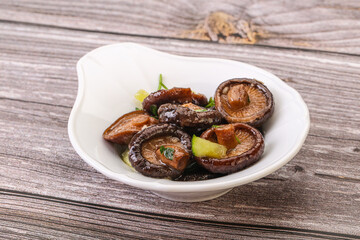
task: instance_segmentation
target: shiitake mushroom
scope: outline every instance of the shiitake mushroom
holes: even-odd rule
[[[129,144],[129,160],[132,166],[139,172],[146,176],[158,178],[169,178],[173,179],[180,176],[192,158],[191,143],[191,139],[189,135],[178,127],[171,124],[159,124],[143,129],[134,136]]]
[[[196,162],[209,171],[215,173],[227,174],[236,172],[254,163],[259,160],[264,151],[264,139],[261,133],[257,129],[246,124],[238,123],[233,124],[229,124],[213,127],[205,131],[200,137],[210,141],[224,145],[227,149],[226,156],[221,158],[201,157],[195,157]]]
[[[215,173],[210,172],[197,164],[197,162],[193,161],[195,162],[190,163],[183,173],[182,175],[175,179],[173,180],[180,181],[199,181],[212,179],[224,176],[223,174]]]
[[[161,105],[158,111],[159,118],[159,122],[164,123],[172,123],[177,125],[183,128],[190,129],[188,128],[195,129],[205,129],[210,127],[213,125],[220,124],[223,120],[222,115],[217,111],[213,109],[207,109],[199,106],[192,103],[182,104],[184,105],[175,104],[171,104],[170,103]]]
[[[273,96],[266,86],[254,79],[238,78],[228,80],[220,84],[215,93],[215,108],[208,109],[204,108],[209,102],[203,94],[196,94],[189,88],[173,88],[154,92],[144,99],[143,104],[144,111],[136,111],[126,114],[118,119],[102,134],[106,140],[122,144],[129,144],[129,159],[132,166],[139,172],[147,176],[159,178],[169,178],[177,180],[194,180],[209,179],[238,171],[258,161],[264,151],[264,140],[262,135],[255,127],[260,127],[273,114],[274,108]],[[215,126],[201,133],[201,137],[227,147],[226,156],[222,158],[200,157],[195,157],[196,165],[204,168],[196,167],[194,171],[184,171],[192,160],[191,143],[191,138],[186,132],[202,131],[211,126]],[[159,122],[145,112],[153,114],[156,109],[159,116]],[[231,124],[217,125],[223,123],[225,118]],[[170,156],[165,152],[171,149]]]
[[[202,94],[192,92],[191,88],[173,88],[167,89],[159,90],[155,92],[151,93],[143,100],[142,105],[144,110],[152,114],[158,109],[161,105],[167,103],[180,104],[189,103],[193,103],[200,106],[206,106],[208,103],[206,96]]]
[[[254,79],[240,78],[234,78],[221,83],[216,90],[215,95],[215,107],[229,123],[245,123],[257,127],[261,126],[265,121],[271,117],[274,111],[274,102],[272,94],[266,86],[260,82]]]
[[[158,120],[148,114],[145,111],[139,110],[137,111],[133,111],[125,114],[119,118],[106,129],[103,134],[103,138],[108,141],[120,144],[128,144],[133,136],[142,129],[147,127],[158,123]]]

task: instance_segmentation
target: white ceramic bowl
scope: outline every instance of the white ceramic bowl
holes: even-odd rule
[[[299,94],[276,76],[266,71],[251,65],[240,62],[220,59],[186,57],[173,55],[161,52],[133,43],[119,43],[98,48],[88,53],[79,60],[77,65],[78,79],[78,94],[68,122],[68,132],[72,145],[81,158],[97,170],[110,178],[117,180],[132,186],[151,191],[160,196],[171,200],[192,202],[213,199],[226,193],[234,187],[254,181],[275,171],[292,159],[300,149],[307,135],[310,123],[308,108]],[[141,88],[150,92],[156,90],[160,72],[164,77],[164,82],[169,87],[190,87],[196,92],[204,93],[209,97],[213,95],[217,86],[222,82],[231,78],[254,78],[263,82],[273,94],[275,102],[275,111],[272,117],[264,126],[265,136],[265,151],[261,159],[255,164],[239,172],[215,179],[191,182],[179,182],[163,179],[150,178],[135,172],[122,161],[111,144],[102,139],[102,133],[112,122],[125,113],[134,110],[135,105],[134,94]]]

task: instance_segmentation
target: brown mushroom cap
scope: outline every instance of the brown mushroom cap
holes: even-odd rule
[[[167,103],[169,104],[162,104],[158,110],[159,118],[159,122],[164,123],[173,123],[181,127],[205,129],[213,125],[221,123],[223,119],[222,115],[216,110],[212,109],[208,109],[200,107],[191,103],[180,105]]]
[[[264,141],[263,137],[260,132],[256,129],[246,124],[239,123],[232,124],[235,129],[235,134],[237,138],[240,143],[233,148],[227,150],[226,157],[220,159],[205,157],[195,157],[196,162],[209,171],[215,173],[229,174],[230,173],[236,172],[258,161],[263,153],[264,151]],[[200,137],[210,141],[218,143],[217,136],[215,132],[215,128],[210,128],[203,133]],[[227,126],[225,125],[219,125],[222,126]]]
[[[255,127],[261,126],[266,120],[272,116],[274,109],[274,102],[272,94],[267,87],[255,79],[237,78],[235,79],[231,79],[224,82],[219,85],[215,93],[215,104],[216,108],[229,123],[246,123]]]
[[[133,136],[142,129],[147,127],[158,123],[158,120],[152,117],[144,111],[140,110],[139,111],[135,111],[128,113],[124,115],[119,118],[106,129],[103,134],[103,138],[108,141],[120,144],[128,144]]]
[[[158,124],[147,128],[141,131],[134,136],[129,144],[129,159],[133,167],[139,172],[146,176],[158,178],[164,178],[169,177],[173,179],[181,175],[192,157],[191,144],[191,137],[185,132],[176,126],[171,124]],[[174,155],[174,159],[170,160],[158,155],[160,146],[172,148],[175,150]]]
[[[192,92],[190,88],[171,88],[173,89],[163,90],[159,90],[155,92],[149,94],[143,101],[142,106],[143,104],[143,109],[148,112],[151,113],[151,106],[156,106],[156,108],[159,108],[162,104],[169,103],[176,103],[180,104],[187,103],[193,103],[200,106],[205,106],[209,103],[205,95]]]

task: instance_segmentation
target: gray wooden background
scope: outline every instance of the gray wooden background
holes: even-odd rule
[[[229,239],[254,238],[309,239],[360,239],[360,1],[238,1],[234,0],[214,1],[199,0],[155,1],[125,0],[120,1],[104,0],[75,1],[71,0],[53,1],[1,0],[0,5],[0,238],[7,239]],[[98,46],[125,41],[136,42],[162,51],[187,56],[218,57],[246,62],[268,70],[301,93],[310,110],[311,124],[309,135],[302,149],[292,161],[271,175],[252,183],[236,188],[218,199],[197,203],[181,203],[165,200],[150,193],[109,179],[88,166],[74,151],[68,139],[67,122],[77,91],[76,61],[83,55]]]

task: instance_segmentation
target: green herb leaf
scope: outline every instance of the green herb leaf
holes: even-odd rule
[[[210,108],[214,106],[215,106],[215,102],[213,98],[211,96],[208,103],[205,107],[206,108]]]
[[[151,105],[150,108],[150,112],[151,112],[153,116],[158,117],[158,115],[157,110],[158,110],[156,105]]]
[[[219,125],[212,125],[212,128],[218,128],[222,126]]]
[[[205,112],[209,110],[206,109],[198,109],[193,111],[197,112]]]
[[[161,88],[168,89],[165,85],[164,86],[162,74],[159,75],[159,80],[158,89],[156,90],[161,90]]]
[[[160,149],[160,153],[164,155],[167,159],[172,160],[173,160],[173,156],[175,151],[175,149],[171,148],[167,148],[163,146],[161,146]]]
[[[172,160],[173,160],[173,156],[175,151],[175,149],[171,148],[166,148],[164,152],[164,155],[167,159]]]
[[[135,107],[135,109],[136,111],[141,110],[143,110],[137,107]]]
[[[164,152],[166,148],[164,146],[160,146],[160,153],[163,154],[163,152]]]
[[[235,134],[235,138],[238,143],[241,144],[241,142],[237,136]]]

